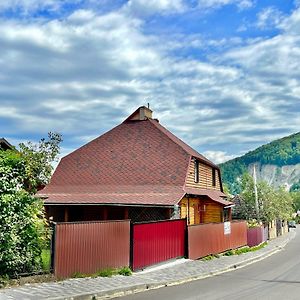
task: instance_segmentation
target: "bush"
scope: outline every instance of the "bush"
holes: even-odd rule
[[[24,188],[27,176],[26,173],[26,162],[20,155],[20,153],[12,151],[0,151],[0,276],[8,276],[13,277],[21,273],[29,273],[40,270],[42,262],[41,259],[41,252],[47,242],[48,237],[46,223],[44,216],[43,204],[41,200],[36,198]]]
[[[42,266],[41,254],[47,239],[47,234],[42,212],[43,212],[43,205],[41,200],[35,198],[24,191],[14,192],[16,193],[2,194],[0,197],[0,265],[1,275],[8,275],[12,277],[22,273],[29,273],[40,269]]]
[[[130,268],[128,267],[124,267],[122,268],[118,271],[118,273],[119,275],[128,276],[132,275],[132,272]]]

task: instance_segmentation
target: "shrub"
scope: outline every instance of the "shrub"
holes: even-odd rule
[[[21,273],[29,273],[40,270],[42,264],[41,253],[47,242],[48,238],[47,226],[44,216],[44,210],[42,201],[31,194],[24,188],[27,176],[26,163],[24,159],[19,152],[13,151],[0,151],[0,276],[8,276],[13,277]]]
[[[132,275],[132,272],[130,268],[128,267],[124,267],[122,268],[118,271],[118,273],[119,275],[128,276]]]
[[[42,265],[41,254],[47,239],[47,233],[43,216],[43,205],[41,200],[35,198],[24,191],[20,191],[15,193],[3,194],[0,197],[0,265],[1,275],[17,276],[17,274],[24,273],[33,272],[40,269]]]

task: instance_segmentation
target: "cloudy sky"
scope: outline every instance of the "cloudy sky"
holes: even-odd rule
[[[162,124],[197,150],[217,163],[244,153],[274,139],[300,131],[300,1],[278,0],[57,0],[0,0],[0,136],[15,144],[29,140],[35,141],[47,136],[48,131],[56,131],[63,134],[62,155],[66,154],[117,125],[139,106],[149,103],[154,115]]]

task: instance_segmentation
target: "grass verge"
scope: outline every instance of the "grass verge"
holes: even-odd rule
[[[267,245],[267,242],[265,242],[261,244],[256,246],[251,247],[247,246],[240,248],[236,249],[232,249],[225,252],[221,254],[211,255],[201,258],[201,260],[206,261],[214,259],[214,258],[218,258],[222,256],[226,256],[239,255],[249,252],[253,252],[259,250],[263,248]]]

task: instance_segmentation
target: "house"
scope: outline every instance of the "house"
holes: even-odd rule
[[[14,148],[6,139],[2,138],[0,138],[0,150],[10,150],[14,149]]]
[[[214,164],[182,141],[161,125],[158,120],[152,118],[152,112],[149,108],[142,106],[129,116],[124,122],[63,158],[57,167],[49,184],[37,194],[43,198],[48,217],[52,216],[54,221],[112,220],[123,219],[130,219],[134,221],[142,221],[168,219],[174,217],[187,218],[188,224],[194,224],[214,222],[220,222],[231,219],[231,209],[232,203],[226,200],[223,191],[219,167]]]

